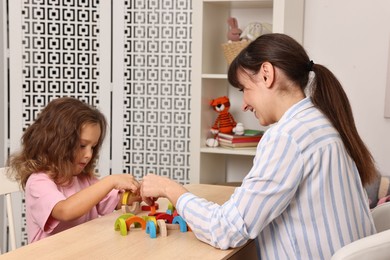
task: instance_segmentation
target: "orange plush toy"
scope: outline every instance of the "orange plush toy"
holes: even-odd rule
[[[212,128],[211,127],[211,131],[214,135],[220,132],[223,133],[232,133],[233,129],[236,125],[237,124],[234,119],[232,115],[228,112],[230,108],[230,101],[228,97],[224,96],[212,100],[210,104],[216,112],[220,113],[219,114]]]

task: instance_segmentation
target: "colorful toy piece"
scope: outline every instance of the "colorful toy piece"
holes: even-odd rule
[[[159,231],[162,237],[166,237],[167,235],[167,226],[164,220],[160,219],[161,220],[157,220],[157,224],[159,228]]]
[[[160,233],[162,237],[167,237],[167,230],[180,229],[181,232],[186,232],[190,230],[183,218],[179,216],[174,206],[169,202],[167,212],[156,212],[156,208],[159,208],[157,203],[152,206],[142,206],[142,209],[146,209],[151,211],[148,215],[144,216],[138,216],[133,213],[126,213],[117,218],[114,225],[114,229],[121,232],[119,233],[123,236],[127,235],[130,230],[131,225],[134,225],[135,229],[141,227],[152,238],[156,238],[158,233]],[[127,194],[124,194],[122,202],[125,205],[122,205],[122,211],[127,205],[127,199],[131,194],[127,192]],[[141,208],[138,202],[134,202],[132,207],[136,207]]]
[[[157,236],[157,225],[152,221],[148,221],[146,224],[146,233],[150,235],[151,238],[156,238]]]
[[[165,220],[166,223],[172,223],[173,219],[173,216],[165,213],[160,214],[156,215],[156,220],[162,219]]]
[[[183,218],[181,216],[177,216],[173,219],[172,224],[176,224],[178,223],[180,227],[180,231],[183,232],[187,232],[187,225]]]
[[[153,212],[153,208],[154,210],[154,211],[159,209],[159,205],[160,204],[156,203],[155,204],[151,206],[147,205],[142,205],[141,207],[142,211],[151,211],[152,214]]]
[[[132,225],[133,223],[135,227],[139,227],[139,225],[141,226],[142,230],[145,230],[146,228],[146,221],[142,218],[138,216],[133,216],[131,217],[126,219],[126,225],[128,230],[130,230],[131,223]]]
[[[130,205],[128,205],[128,199],[129,197],[133,197],[137,196],[133,193],[129,191],[125,191],[122,198],[122,206],[121,208],[123,213],[130,213],[137,214],[141,212],[140,203],[138,202],[134,202]]]
[[[128,213],[126,214],[124,214],[117,218],[114,225],[114,229],[117,231],[120,230],[120,234],[123,236],[127,235],[127,226],[125,220],[130,217],[134,216],[134,214]]]
[[[140,203],[138,202],[133,202],[131,206],[127,205],[122,205],[122,207],[121,208],[123,213],[128,213],[139,214],[141,211],[140,207]]]

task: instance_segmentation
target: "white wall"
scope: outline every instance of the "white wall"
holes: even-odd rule
[[[387,82],[387,75],[390,71],[389,65],[390,61],[390,0],[376,0],[372,1],[362,0],[305,0],[304,40],[303,44],[313,62],[327,66],[336,75],[343,85],[351,103],[357,127],[362,138],[369,148],[377,163],[378,168],[383,175],[390,176],[390,118],[384,118],[386,84],[390,90],[390,82]],[[241,181],[248,172],[239,171],[229,171],[228,181]]]
[[[384,119],[384,113],[386,85],[390,85],[387,81],[387,73],[390,73],[389,65],[390,31],[390,1],[386,0],[365,1],[361,0],[306,0],[305,9],[304,45],[314,62],[323,64],[333,71],[342,83],[349,97],[354,114],[357,127],[361,136],[370,149],[382,174],[390,176],[390,119]]]

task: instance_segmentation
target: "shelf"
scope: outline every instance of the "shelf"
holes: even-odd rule
[[[223,50],[222,45],[227,42],[227,33],[229,29],[227,18],[232,17],[237,19],[239,28],[243,31],[251,22],[256,22],[272,24],[273,32],[285,33],[295,38],[298,42],[302,42],[303,34],[304,0],[200,0],[193,2],[193,58],[191,112],[191,161],[190,178],[192,183],[220,183],[232,180],[238,180],[249,171],[253,164],[253,158],[256,152],[256,148],[238,148],[206,147],[206,140],[210,134],[210,129],[218,114],[210,107],[210,101],[220,96],[227,96],[230,100],[231,105],[229,112],[233,115],[236,122],[242,122],[247,129],[259,129],[259,123],[252,113],[246,113],[242,112],[243,94],[229,84],[227,75],[229,66],[226,61]]]
[[[205,79],[227,79],[227,74],[202,74],[202,78]]]
[[[250,148],[237,148],[233,149],[218,147],[203,147],[202,149],[201,147],[201,152],[204,153],[223,154],[238,155],[251,156],[255,156],[256,151],[256,147]]]
[[[272,8],[273,6],[273,1],[271,0],[243,0],[245,1],[239,0],[232,1],[222,0],[204,0],[202,1],[206,4],[212,3],[210,4],[216,4],[221,5],[232,8]]]

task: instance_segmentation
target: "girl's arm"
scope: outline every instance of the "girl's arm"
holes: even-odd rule
[[[134,178],[134,177],[128,174],[115,174],[104,177],[96,183],[78,192],[64,200],[57,203],[54,207],[51,214],[52,217],[60,221],[68,221],[76,219],[84,215],[88,212],[104,198],[112,189],[123,190],[130,190],[135,193],[138,193],[140,185]]]

